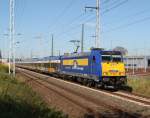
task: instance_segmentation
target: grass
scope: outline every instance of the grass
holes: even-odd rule
[[[8,71],[8,69],[7,65],[0,64],[0,73],[7,73]]]
[[[29,86],[22,82],[16,81],[18,80],[11,77],[5,73],[3,72],[7,72],[7,67],[5,70],[5,66],[0,65],[0,118],[64,118],[68,117],[63,114],[63,113],[52,108],[52,109],[47,106],[46,105],[40,97],[34,92],[32,90]]]
[[[134,76],[136,77],[130,77],[128,78],[128,82],[127,82],[129,86],[131,86],[133,90],[133,92],[144,96],[150,97],[150,76],[146,76],[140,77]]]

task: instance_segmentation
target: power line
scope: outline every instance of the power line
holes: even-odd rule
[[[71,31],[79,27],[81,24],[78,25],[73,27],[72,27],[64,31],[60,34],[58,35],[60,36],[65,35],[63,34],[68,33],[68,31]],[[72,19],[74,20],[70,23],[67,24],[71,25],[84,15],[85,14],[81,14],[75,18]],[[116,8],[122,5],[123,4],[124,4],[129,0],[125,0],[120,3],[110,8],[112,9]],[[94,19],[96,17],[91,17],[91,18],[83,22],[87,22]],[[117,1],[113,2],[113,4],[117,3],[115,2]],[[109,1],[110,0],[108,0],[108,1]]]
[[[113,28],[107,31],[101,33],[106,33],[114,31],[120,29],[126,28],[139,23],[150,20],[150,15],[149,17],[145,17],[145,18],[134,21],[123,25],[119,26],[115,28]]]
[[[20,15],[15,15],[20,17],[17,18],[21,17],[20,18],[19,22],[20,20],[20,22],[18,26],[18,28],[20,28],[23,18],[23,17],[25,10],[25,9],[27,5],[27,0],[24,0],[24,4],[21,0],[21,2],[23,6],[21,6],[21,7],[19,10],[19,8],[20,7],[15,7],[18,8],[18,10],[21,11],[21,10],[20,10],[21,8],[22,9],[22,11],[21,13],[20,11]],[[16,13],[18,13],[17,11]]]
[[[101,2],[103,3],[101,4],[106,4],[110,2],[112,0],[106,0]]]
[[[81,13],[81,14],[73,18],[71,19],[73,20],[69,20],[71,21],[67,23],[67,26],[71,26],[72,25],[78,21],[79,22],[83,20],[85,18],[89,17],[91,15],[86,15],[83,13]],[[66,27],[66,23],[65,25],[64,23],[62,27]],[[93,19],[93,17],[89,19],[89,20]],[[55,30],[57,28],[52,29]],[[81,20],[81,18],[82,18],[82,19]],[[87,21],[86,20],[86,22],[87,22]]]
[[[100,13],[102,14],[102,15],[108,12],[112,11],[112,10],[117,8],[128,2],[128,0],[125,0],[115,5],[114,6],[107,9]]]
[[[68,5],[65,7],[64,8],[60,13],[55,19],[56,19],[55,22],[56,23],[53,23],[52,27],[51,25],[52,29],[55,25],[59,24],[57,23],[60,22],[61,19],[62,21],[61,17],[63,17],[67,11],[70,11],[67,9],[70,9],[75,1],[76,0],[72,0],[68,3],[70,4],[66,4]]]
[[[72,31],[80,27],[82,23],[85,23],[89,21],[94,19],[96,17],[94,16],[95,17],[90,17],[90,18],[75,26],[71,27],[66,30],[62,32],[57,35],[59,37],[65,34],[66,33],[68,33],[68,31]]]
[[[72,19],[70,23],[69,21],[67,26],[70,25],[71,25],[83,16],[84,14],[83,13],[79,15]],[[52,29],[54,30],[53,31],[57,28],[56,27]],[[63,24],[63,26],[66,26],[66,24]]]
[[[124,17],[117,20],[116,19],[117,23],[124,20],[131,19],[131,17],[134,17],[145,13],[150,11],[150,9],[146,9],[135,13],[131,15],[128,15]],[[113,22],[105,24],[101,24],[104,26],[105,26],[115,23]]]

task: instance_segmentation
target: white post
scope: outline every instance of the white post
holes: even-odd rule
[[[15,0],[13,0],[13,1],[12,5],[13,3],[12,9],[13,13],[12,14],[13,19],[12,20],[12,26],[13,28],[12,35],[13,45],[12,43],[13,46],[13,50],[12,48],[13,52],[13,75],[15,78],[15,36],[14,38],[15,32],[15,13],[14,15],[15,11]]]
[[[15,76],[15,55],[14,42],[15,42],[14,39],[14,33],[15,35],[14,26],[14,12],[15,8],[14,10],[15,4],[15,0],[10,0],[10,25],[9,23],[10,27],[9,31],[10,29],[10,35],[9,33],[10,37],[10,43],[9,58],[9,73],[10,75],[11,65],[11,58],[12,56],[13,65],[12,63],[13,67],[13,76]]]
[[[99,40],[100,27],[100,0],[95,1],[97,2],[96,11],[97,11],[96,14],[97,18],[96,19],[96,39],[95,44],[96,48],[99,48],[99,42],[100,38]]]
[[[9,53],[8,51],[9,55],[9,74],[11,74],[11,55],[12,53],[11,52],[12,48],[11,50],[12,46],[11,48],[12,44],[12,24],[11,26],[12,20],[12,14],[11,16],[12,12],[12,8],[11,10],[12,2],[12,0],[9,1],[10,8],[8,9],[10,10],[9,13],[10,11],[9,16],[10,14],[9,18],[10,16],[9,23],[9,42],[10,40],[9,44],[10,42],[9,47]]]
[[[133,63],[132,63],[133,75],[135,74],[134,68],[134,55],[133,58],[133,62],[132,60]]]
[[[127,68],[127,73],[128,71],[128,67],[129,69],[128,62],[128,56],[126,56],[126,60]]]
[[[144,65],[145,69],[145,72],[147,72],[147,64],[146,53],[145,55],[145,65],[144,63],[145,67]]]

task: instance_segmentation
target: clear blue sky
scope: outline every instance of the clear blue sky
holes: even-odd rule
[[[54,44],[55,54],[58,54],[59,49],[62,55],[65,52],[73,52],[73,45],[68,41],[74,39],[81,40],[81,24],[85,22],[85,50],[88,51],[90,47],[94,46],[94,38],[92,37],[95,33],[95,11],[88,10],[85,14],[84,7],[87,6],[93,6],[96,4],[96,0],[16,0],[15,9],[15,27],[16,33],[21,33],[21,36],[16,36],[15,39],[21,43],[16,46],[17,56],[22,57],[30,57],[32,51],[33,56],[38,57],[46,56],[50,55],[51,43],[50,41],[52,32],[54,34],[54,38],[55,46]],[[140,54],[144,52],[145,47],[147,55],[150,50],[150,0],[101,0],[101,26],[100,43],[101,47],[108,49],[112,47],[118,46],[122,46],[128,49],[130,54],[136,53]],[[9,43],[8,37],[3,35],[8,33],[9,21],[9,0],[0,0],[0,48],[5,52],[4,55],[8,57],[8,41]],[[112,46],[110,45],[112,41]]]

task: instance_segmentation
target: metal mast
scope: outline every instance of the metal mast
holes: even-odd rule
[[[84,24],[82,24],[82,29],[81,42],[81,52],[84,52]]]
[[[96,22],[96,39],[95,44],[98,49],[99,47],[99,42],[100,38],[99,40],[100,27],[100,13],[99,15],[100,9],[100,0],[95,1],[97,2],[96,9],[96,17],[97,15]]]
[[[53,35],[52,33],[52,37],[51,42],[52,40],[51,45],[51,56],[54,56],[54,50],[53,43],[54,43],[53,39]]]
[[[15,0],[10,0],[10,9],[9,7],[10,11],[10,24],[9,22],[10,28],[9,29],[10,31],[9,35],[10,39],[10,43],[9,56],[9,73],[10,75],[11,63],[11,58],[12,56],[13,65],[12,63],[13,67],[12,65],[13,69],[12,68],[13,72],[13,76],[15,76],[15,57],[14,42],[15,42],[14,39],[15,30],[14,29],[15,21],[14,16],[15,8],[14,10],[15,6]]]
[[[95,47],[98,48],[99,48],[100,44],[99,46],[100,35],[99,37],[100,31],[100,0],[96,0],[96,8],[95,6],[93,7],[89,6],[84,8],[86,9],[84,10],[89,9],[95,9],[96,11],[96,30],[95,43]]]

